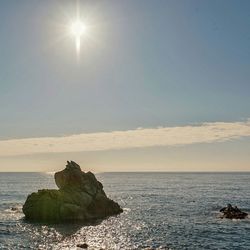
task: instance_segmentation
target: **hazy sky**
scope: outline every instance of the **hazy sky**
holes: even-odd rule
[[[76,1],[28,0],[0,1],[0,171],[52,171],[64,167],[66,160],[76,160],[85,170],[100,171],[250,171],[250,13],[250,1],[237,0],[185,1],[154,0],[100,1],[78,1],[81,18],[88,28],[86,34],[82,38],[80,55],[76,55],[74,37],[69,34],[70,24],[76,17]]]

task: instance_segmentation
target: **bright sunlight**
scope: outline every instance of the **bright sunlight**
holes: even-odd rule
[[[86,24],[84,23],[80,20],[77,20],[73,22],[70,27],[71,34],[73,35],[75,39],[76,49],[77,53],[79,53],[80,52],[81,40],[82,35],[86,34],[87,28]]]

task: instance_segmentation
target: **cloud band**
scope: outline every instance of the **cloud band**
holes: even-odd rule
[[[243,122],[221,122],[205,123],[198,125],[187,126],[148,128],[123,131],[102,132],[94,133],[85,133],[74,135],[59,137],[48,137],[34,138],[18,139],[4,140],[0,141],[0,156],[7,156],[24,155],[44,153],[82,152],[92,151],[115,150],[133,148],[138,148],[158,146],[170,146],[185,145],[199,143],[208,143],[225,141],[235,139],[237,138],[250,136],[250,120]]]

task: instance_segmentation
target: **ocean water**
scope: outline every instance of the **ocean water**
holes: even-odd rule
[[[97,174],[97,178],[102,182],[107,195],[119,203],[124,209],[123,214],[101,221],[97,221],[95,225],[84,224],[59,224],[53,225],[27,223],[23,218],[22,206],[28,194],[43,188],[56,188],[52,174],[41,173],[0,173],[0,249],[77,249],[76,245],[80,243],[87,243],[90,249],[213,249],[250,249],[250,219],[236,220],[220,219],[218,211],[229,202],[250,213],[250,173],[107,173]]]

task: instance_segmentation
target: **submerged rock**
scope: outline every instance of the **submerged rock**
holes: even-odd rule
[[[79,248],[82,248],[87,249],[88,248],[88,244],[84,243],[82,244],[77,244],[78,249]]]
[[[105,217],[118,214],[123,211],[117,203],[107,197],[100,182],[96,178],[94,174],[90,172],[82,172],[80,166],[72,161],[67,163],[66,168],[59,172],[55,173],[55,182],[59,189],[59,190],[48,189],[38,190],[38,192],[30,194],[23,206],[23,210],[26,219],[33,221],[53,222],[70,221],[75,221],[79,220],[86,221],[105,218]]]
[[[222,213],[223,213],[221,217],[223,218],[234,219],[242,219],[246,218],[248,214],[246,212],[242,212],[237,206],[234,207],[230,204],[228,204],[227,207],[222,208],[220,211]]]

